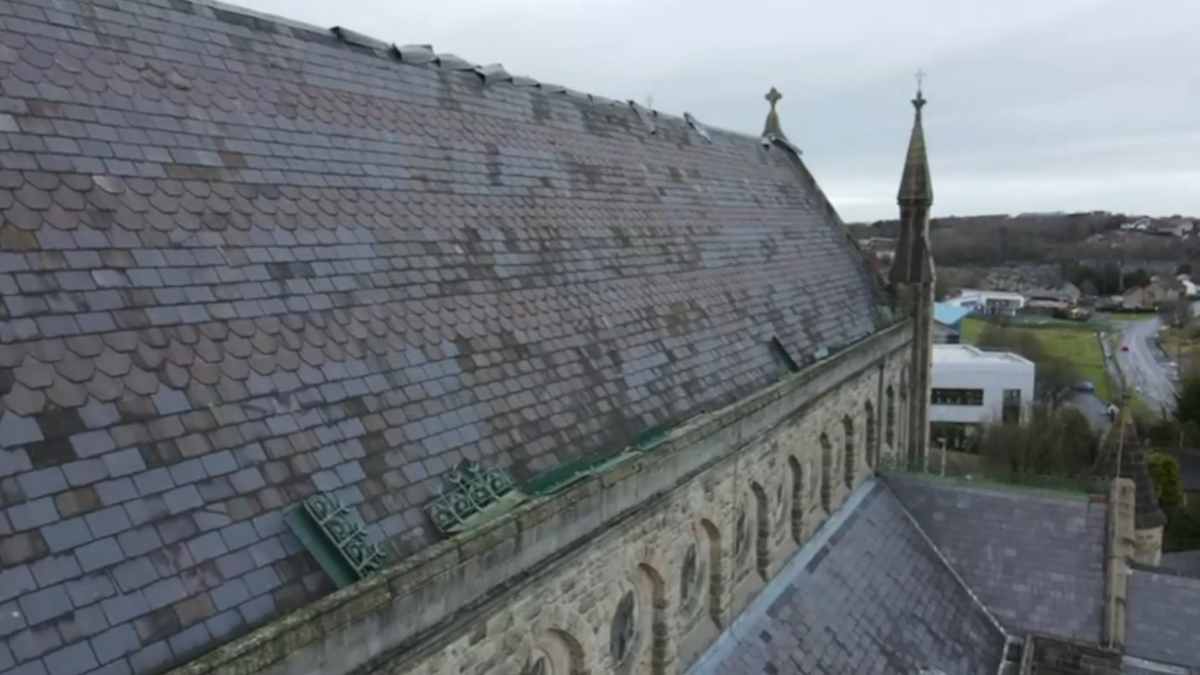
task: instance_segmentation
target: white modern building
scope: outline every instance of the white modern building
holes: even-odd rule
[[[947,299],[943,302],[969,309],[972,313],[999,315],[1014,315],[1025,305],[1026,299],[1022,294],[1014,292],[974,290],[965,289],[956,297]]]
[[[983,424],[1001,421],[1019,423],[1027,419],[1033,400],[1036,369],[1033,362],[1011,352],[986,350],[974,346],[957,344],[934,344],[933,349],[933,366],[930,416],[932,441],[937,446],[944,439],[949,449],[962,449],[969,445]]]

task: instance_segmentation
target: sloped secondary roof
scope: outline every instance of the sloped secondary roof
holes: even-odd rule
[[[764,611],[737,622],[732,629],[739,637],[736,645],[720,652],[721,644],[691,671],[693,675],[765,673],[890,673],[944,672],[959,675],[994,675],[1003,656],[1005,638],[1001,630],[955,578],[885,485],[876,482],[858,505],[825,536],[820,535],[798,555],[802,564]]]
[[[463,458],[482,458],[528,475],[575,456],[620,447],[642,430],[730,400],[776,379],[782,369],[767,344],[776,335],[798,361],[873,333],[880,296],[823,195],[789,148],[536,83],[416,47],[389,54],[346,32],[342,43],[329,32],[180,0],[0,0],[0,567],[0,632],[19,667],[75,674],[126,666],[144,673],[193,654],[321,593],[326,585],[280,522],[283,508],[318,491],[332,491],[381,532],[420,547],[429,537],[422,508],[448,468]]]
[[[1006,629],[1022,634],[1035,633],[1098,645],[1103,621],[1104,578],[1105,504],[1091,502],[1084,495],[1050,494],[1028,490],[979,487],[915,476],[889,476],[887,480],[897,497],[961,577]]]
[[[1182,667],[1200,668],[1200,577],[1160,572],[1150,569],[1138,568],[1129,575],[1127,593],[1126,653],[1132,656]]]

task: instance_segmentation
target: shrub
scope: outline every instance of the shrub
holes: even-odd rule
[[[1169,515],[1177,514],[1184,503],[1185,495],[1182,482],[1179,462],[1174,456],[1158,451],[1152,451],[1147,459],[1156,497],[1163,510]]]

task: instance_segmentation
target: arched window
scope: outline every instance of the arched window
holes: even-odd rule
[[[700,583],[701,577],[698,565],[698,558],[697,545],[693,542],[688,547],[685,554],[680,576],[680,602],[681,608],[685,613],[691,615],[699,599]]]
[[[893,387],[889,385],[886,391],[886,409],[885,442],[890,451],[895,449],[895,436],[896,408],[895,393]]]
[[[748,554],[751,546],[750,537],[750,528],[747,511],[744,502],[740,502],[737,507],[735,514],[735,525],[734,556],[737,563],[737,569],[741,569],[742,565],[748,560]]]
[[[791,481],[792,494],[791,501],[791,512],[790,516],[792,536],[796,543],[800,543],[803,535],[805,500],[805,485],[802,466],[795,457],[789,456],[788,463]]]
[[[827,435],[823,433],[820,437],[821,451],[821,501],[822,507],[827,513],[831,513],[831,505],[832,501],[831,497],[833,477],[833,447]]]
[[[907,366],[902,369],[899,388],[900,404],[900,410],[901,414],[899,422],[898,439],[898,446],[901,456],[907,457],[907,451],[909,440],[911,413],[909,406],[914,403],[909,396],[909,379],[908,368]]]
[[[848,415],[843,418],[844,434],[844,456],[843,461],[844,479],[844,483],[848,489],[853,489],[855,479],[857,472],[857,449],[855,439],[855,432],[853,419]]]
[[[868,468],[875,469],[878,458],[878,451],[877,424],[874,407],[871,401],[867,400],[864,407],[864,411],[866,420],[866,460]]]
[[[750,485],[755,502],[756,562],[757,570],[763,578],[767,580],[770,562],[769,549],[770,527],[768,513],[768,502],[766,492],[759,483],[755,482]]]
[[[637,603],[634,591],[630,590],[625,593],[618,605],[611,624],[610,633],[610,647],[614,666],[622,665],[635,650],[638,635],[637,614]]]

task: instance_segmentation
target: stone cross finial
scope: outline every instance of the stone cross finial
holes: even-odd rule
[[[923,96],[922,89],[923,81],[926,76],[925,72],[922,70],[918,70],[915,76],[918,85],[916,97],[912,102],[915,108],[919,111],[927,103]]]
[[[772,111],[774,110],[778,101],[782,99],[782,95],[773,85],[770,90],[766,95],[765,98],[770,104]]]

